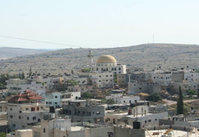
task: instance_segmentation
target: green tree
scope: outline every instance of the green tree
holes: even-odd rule
[[[91,72],[91,68],[84,68],[80,70],[83,72]]]
[[[67,80],[66,82],[68,86],[73,86],[78,85],[78,81],[73,80],[71,79],[72,80]]]
[[[89,92],[86,92],[82,93],[81,97],[84,99],[88,99],[93,98],[93,95]]]
[[[179,97],[177,103],[177,114],[184,114],[184,108],[183,97],[181,87],[179,87]]]
[[[194,90],[188,90],[186,91],[187,95],[193,96],[191,95],[197,95],[197,92]]]
[[[148,96],[147,100],[151,101],[156,102],[160,101],[162,99],[159,93],[153,93],[149,96]]]
[[[9,78],[9,76],[5,74],[1,74],[0,77],[0,89],[6,89],[7,82],[6,84],[6,82]]]
[[[0,132],[0,137],[6,137],[6,133],[2,132]]]

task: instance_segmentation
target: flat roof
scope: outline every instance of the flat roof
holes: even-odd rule
[[[8,121],[6,120],[0,120],[0,126],[7,125]]]
[[[80,126],[72,126],[71,129],[71,131],[79,131],[84,129],[84,127]]]
[[[195,137],[196,135],[199,136],[195,133],[193,133],[179,130],[165,129],[163,130],[149,130],[145,131],[145,133],[146,137],[150,137],[153,136],[158,137],[162,137],[162,135],[169,135],[167,133],[173,134],[171,135],[174,136],[179,137],[177,136],[181,137],[185,136],[186,137]]]

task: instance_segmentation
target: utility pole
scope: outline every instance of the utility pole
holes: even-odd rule
[[[153,32],[153,43],[155,43],[155,34]]]

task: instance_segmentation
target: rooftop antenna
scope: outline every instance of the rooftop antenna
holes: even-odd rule
[[[153,43],[155,43],[155,36],[153,32]]]

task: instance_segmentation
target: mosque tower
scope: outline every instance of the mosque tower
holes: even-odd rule
[[[89,50],[89,52],[87,56],[89,59],[89,66],[92,70],[93,64],[93,55],[91,50]]]

